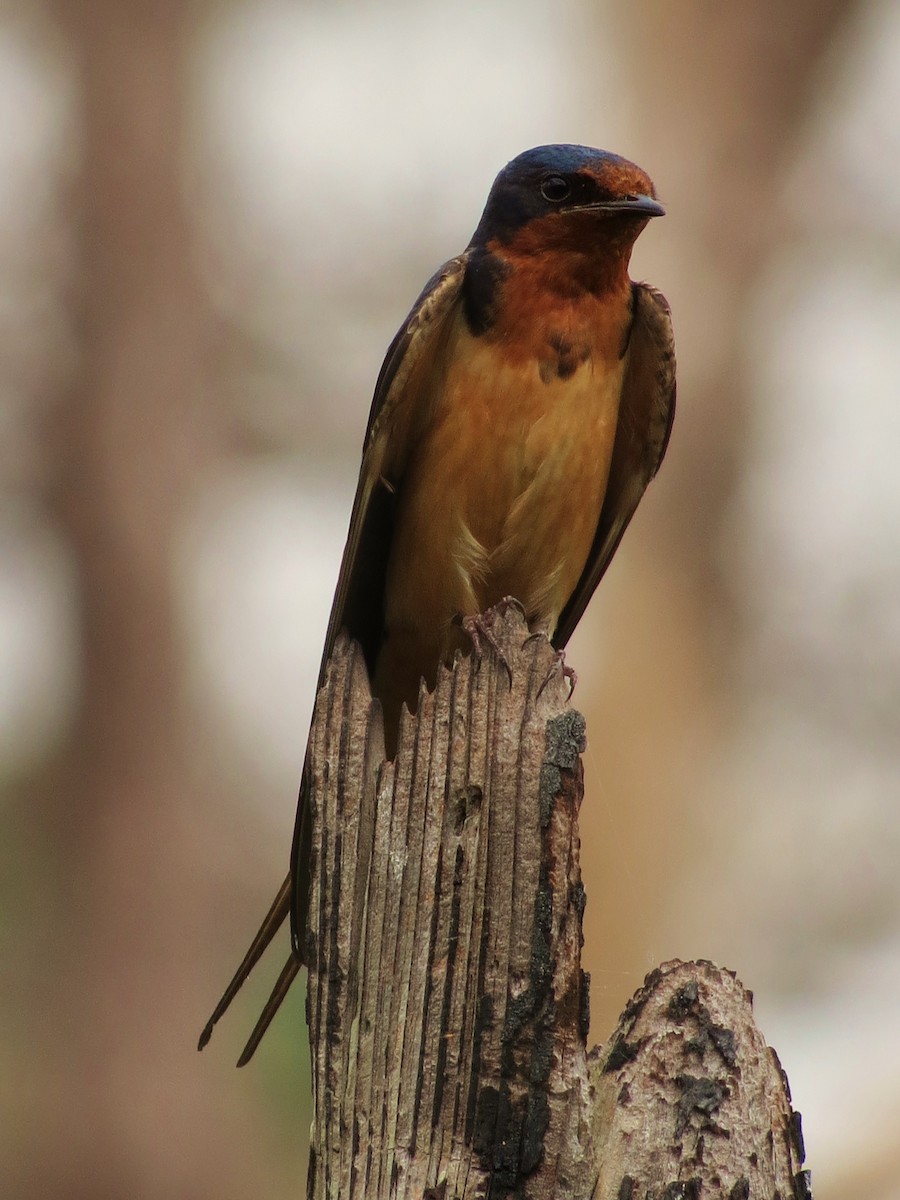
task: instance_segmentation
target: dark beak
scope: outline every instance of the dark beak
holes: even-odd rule
[[[600,201],[590,204],[574,206],[565,210],[569,212],[592,211],[602,214],[629,214],[641,219],[646,219],[665,215],[665,210],[658,201],[648,195],[635,195],[609,201]]]

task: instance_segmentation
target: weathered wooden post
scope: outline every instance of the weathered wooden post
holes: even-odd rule
[[[466,657],[441,673],[434,694],[422,693],[416,718],[404,717],[395,762],[385,763],[380,713],[371,698],[362,655],[346,638],[338,642],[317,702],[310,753],[315,813],[309,1014],[315,1101],[308,1200],[499,1196],[617,1200],[689,1197],[801,1197],[809,1194],[799,1130],[782,1070],[753,1023],[749,995],[729,973],[705,962],[665,964],[648,977],[605,1046],[588,1053],[588,982],[580,967],[584,898],[579,865],[578,811],[582,797],[583,718],[572,708],[555,653],[544,638],[532,637],[513,608],[493,614],[493,632],[505,663],[489,645],[480,663]]]

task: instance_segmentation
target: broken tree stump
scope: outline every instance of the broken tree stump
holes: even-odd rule
[[[395,761],[385,763],[380,708],[371,698],[363,657],[355,643],[339,638],[316,704],[308,759],[314,816],[308,1013],[313,1069],[314,1108],[308,1200],[520,1196],[607,1200],[690,1197],[798,1197],[810,1194],[785,1075],[753,1023],[749,995],[732,976],[709,963],[669,963],[648,976],[607,1045],[588,1054],[588,982],[580,966],[583,906],[577,818],[582,795],[583,717],[572,708],[557,656],[544,637],[531,637],[518,611],[486,614],[505,662],[489,644],[480,663],[466,656],[440,672],[434,694],[422,690],[416,717],[404,713]]]

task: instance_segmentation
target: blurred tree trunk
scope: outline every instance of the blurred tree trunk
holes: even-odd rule
[[[198,480],[216,447],[216,429],[203,384],[212,322],[193,269],[191,238],[182,198],[189,6],[172,0],[59,0],[55,13],[66,34],[76,74],[81,166],[72,205],[78,254],[73,301],[78,337],[75,376],[55,431],[58,467],[57,517],[71,545],[79,590],[82,676],[79,711],[47,798],[47,827],[59,858],[48,888],[49,944],[42,957],[44,1008],[36,1012],[36,1062],[46,1056],[43,1106],[31,1124],[42,1149],[31,1155],[32,1175],[12,1190],[19,1196],[114,1197],[245,1195],[266,1190],[251,1145],[241,1144],[213,1106],[208,1081],[190,1070],[196,1031],[208,1000],[194,986],[203,924],[203,827],[213,799],[200,774],[199,730],[187,703],[173,592],[175,533]]]
[[[726,949],[665,940],[672,892],[689,885],[691,845],[704,852],[703,816],[691,804],[706,803],[701,768],[727,730],[729,692],[741,617],[722,582],[718,561],[752,426],[747,401],[748,339],[755,283],[792,232],[779,200],[785,171],[808,118],[823,61],[843,25],[859,6],[851,0],[804,0],[788,7],[771,0],[752,5],[656,0],[640,5],[608,0],[595,6],[598,37],[611,39],[620,68],[615,87],[633,135],[624,149],[652,174],[669,211],[652,252],[661,271],[652,279],[672,303],[679,362],[679,407],[668,457],[626,542],[627,551],[605,584],[592,618],[610,632],[604,670],[582,675],[593,696],[578,695],[591,725],[596,759],[588,758],[583,832],[593,851],[585,860],[589,907],[586,966],[594,973],[594,1029],[609,1028],[619,1008],[656,958],[672,954],[728,956]]]

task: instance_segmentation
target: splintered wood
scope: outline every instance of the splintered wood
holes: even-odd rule
[[[711,1138],[724,1093],[691,1092],[674,1080],[670,1127],[649,1123],[661,1151],[653,1158],[640,1134],[641,1086],[635,1066],[650,1034],[621,1034],[622,1059],[586,1055],[588,985],[580,964],[584,894],[580,877],[577,817],[582,795],[583,718],[568,705],[568,685],[557,656],[544,637],[531,637],[517,610],[489,612],[481,662],[466,656],[440,672],[434,694],[422,691],[415,719],[404,713],[395,761],[385,763],[380,708],[371,698],[365,667],[357,645],[339,638],[316,707],[308,762],[314,815],[308,1011],[314,1082],[314,1117],[308,1189],[310,1200],[520,1196],[584,1198],[607,1200],[695,1194],[663,1190],[672,1182],[704,1179],[690,1136],[702,1117]],[[688,1017],[666,1010],[661,1019],[671,1041],[688,1040]],[[793,1187],[801,1161],[790,1154],[784,1177]],[[770,1133],[769,1112],[761,1113],[760,1138]],[[719,1180],[728,1178],[729,1166],[716,1161]],[[716,1025],[727,1026],[728,1013],[717,1012]],[[716,993],[707,965],[704,987]],[[779,1070],[774,1090],[787,1093]],[[675,1074],[693,1077],[682,1063]],[[628,1129],[617,1137],[621,1117]]]
[[[543,1190],[568,1189],[586,1167],[581,1146],[576,1157],[568,1110],[586,1113],[586,990],[580,967],[581,888],[574,823],[580,796],[584,719],[567,705],[568,685],[547,639],[531,638],[514,609],[494,616],[492,630],[510,665],[499,664],[486,638],[482,663],[464,657],[452,672],[442,670],[434,695],[423,691],[416,719],[404,716],[395,763],[383,764],[380,716],[370,697],[359,650],[344,640],[336,647],[315,723],[311,762],[316,832],[309,1006],[315,1081],[316,1127],[313,1196],[418,1196],[435,1187],[449,1195],[484,1195],[490,1185],[513,1189],[523,1177],[548,1176]]]

